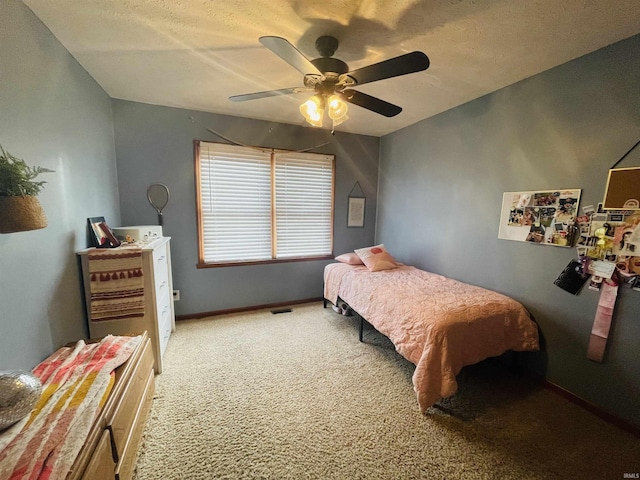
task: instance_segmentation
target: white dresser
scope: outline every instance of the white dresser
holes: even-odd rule
[[[132,334],[147,331],[153,349],[154,359],[154,369],[156,373],[161,373],[163,369],[162,358],[171,334],[175,329],[175,319],[170,249],[170,237],[162,237],[149,243],[141,245],[142,255],[142,276],[144,284],[144,316],[112,320],[93,321],[91,317],[91,288],[89,260],[89,252],[95,249],[91,248],[78,252],[81,259],[90,338],[100,338],[109,334],[119,335]]]

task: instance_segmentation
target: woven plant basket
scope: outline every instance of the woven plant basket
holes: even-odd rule
[[[28,195],[26,196],[0,196],[0,233],[10,233],[40,229],[47,226],[47,221],[45,213],[37,197]]]

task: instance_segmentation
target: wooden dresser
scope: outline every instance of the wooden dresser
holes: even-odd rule
[[[134,332],[147,331],[153,348],[155,373],[163,373],[162,358],[171,334],[175,329],[175,318],[173,296],[173,288],[171,266],[170,237],[162,237],[141,246],[145,297],[145,307],[144,317],[131,318],[119,320],[91,321],[91,297],[89,269],[89,254],[94,248],[85,249],[79,252],[81,259],[84,287],[88,316],[89,333],[92,338],[98,338],[109,334],[118,335],[125,335]]]
[[[67,476],[67,480],[126,480],[132,477],[141,438],[152,404],[155,389],[153,364],[154,358],[150,339],[145,332],[140,343],[127,362],[115,370],[115,383],[105,404],[90,432],[84,445]]]

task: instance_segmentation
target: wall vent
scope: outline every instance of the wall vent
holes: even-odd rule
[[[274,314],[288,313],[292,312],[292,309],[290,308],[283,308],[281,309],[277,309],[271,310],[271,313]]]

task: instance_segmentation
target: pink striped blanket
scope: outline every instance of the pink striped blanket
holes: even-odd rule
[[[109,336],[96,343],[87,344],[81,340],[73,347],[63,347],[39,364],[33,371],[43,384],[43,391],[40,399],[29,416],[0,434],[0,480],[34,479],[43,480],[64,479],[72,466],[107,398],[114,383],[114,370],[129,358],[143,337]]]

